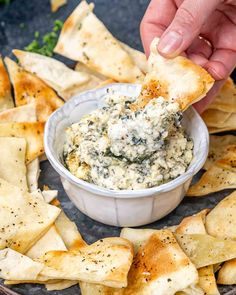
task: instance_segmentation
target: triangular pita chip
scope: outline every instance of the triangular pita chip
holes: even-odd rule
[[[53,58],[42,55],[35,53],[18,50],[13,50],[13,52],[19,60],[21,66],[27,71],[37,76],[56,91],[60,96],[64,98],[69,98],[66,94],[71,92],[72,89],[76,93],[76,89],[80,90],[83,85],[88,83],[90,79],[89,75],[85,73],[72,70],[63,63]]]
[[[187,235],[175,234],[176,239],[183,250],[198,269],[205,266],[211,265],[222,262],[232,259],[236,257],[236,242],[212,237],[212,236],[204,234],[189,234]]]
[[[7,71],[6,70],[4,66],[2,59],[0,55],[0,112],[14,107],[13,98],[12,100],[11,91],[11,87],[10,82]]]
[[[51,7],[51,11],[54,12],[56,12],[59,8],[67,3],[67,0],[50,0]]]
[[[0,122],[33,122],[37,121],[36,112],[36,107],[34,103],[31,103],[26,105],[6,110],[0,113]]]
[[[235,219],[236,213],[236,191],[235,191],[218,203],[216,207],[210,211],[206,218],[206,228],[208,233],[213,236],[216,237],[224,239],[229,239],[236,240],[236,217]]]
[[[39,121],[45,122],[51,113],[63,105],[63,102],[52,89],[36,76],[26,71],[19,66],[12,60],[8,58],[5,58],[10,77],[12,83],[14,88],[15,100],[16,106],[20,106],[34,102],[36,103],[36,109],[37,117]]]
[[[59,278],[71,280],[81,280],[86,282],[97,283],[107,286],[121,288],[127,286],[127,276],[133,257],[133,251],[131,243],[124,239],[120,238],[106,238],[86,247],[81,248],[80,250],[68,251],[50,251],[39,260],[45,264],[45,266],[41,274],[53,278],[59,279]]]
[[[210,132],[210,133],[214,133],[218,131],[218,132],[225,131],[235,130],[236,128],[236,113],[228,113],[217,110],[211,109],[207,109],[202,115],[202,117]],[[213,131],[216,130],[215,132]]]
[[[227,131],[230,131],[235,130],[235,127],[233,126],[229,127],[222,128],[212,127],[208,127],[209,134],[215,134]]]
[[[232,113],[230,112],[224,112],[217,110],[212,109],[208,109],[201,114],[202,118],[207,126],[210,127],[223,128],[228,127],[225,125]]]
[[[0,217],[1,229],[0,250],[6,247],[9,247],[19,252],[24,253],[34,245],[44,234],[54,222],[60,212],[60,209],[54,206],[48,204],[42,200],[42,197],[33,196],[27,192],[23,192],[18,188],[1,179],[0,180],[0,203],[1,213]]]
[[[217,283],[220,284],[227,285],[231,285],[236,284],[236,259],[232,259],[232,260],[225,262],[219,271],[218,276]]]
[[[212,265],[211,265],[198,269],[199,278],[199,282],[198,284],[204,291],[204,295],[220,295],[219,291],[217,287],[214,271]]]
[[[35,159],[27,165],[27,181],[29,192],[32,192],[38,189],[38,180],[40,172],[39,161],[39,159],[37,158]]]
[[[37,243],[33,245],[34,246],[30,248],[25,255],[33,259],[39,258],[43,255],[49,251],[55,250],[59,250],[66,251],[67,249],[55,226],[53,225],[45,234],[41,239],[37,241]]]
[[[204,210],[199,213],[195,215],[184,218],[177,228],[176,230],[176,234],[206,234],[206,230],[204,224],[207,211],[208,210]],[[210,266],[206,266],[199,269],[198,270],[199,280],[198,285],[200,288],[200,290],[204,290],[203,294],[208,295],[219,294],[214,273],[213,267],[211,264]],[[187,294],[195,291],[195,289],[191,290],[192,289],[188,290],[185,290],[184,294]],[[197,287],[197,292],[199,292],[199,290]]]
[[[186,195],[192,197],[195,196],[202,196],[225,189],[236,188],[236,146],[231,146],[228,150],[224,157],[216,161],[202,176],[199,181],[190,187]]]
[[[189,286],[191,287],[186,288],[183,290],[176,293],[174,294],[177,295],[206,295],[202,289],[198,286],[194,284],[195,285]]]
[[[67,248],[71,250],[72,249],[79,249],[82,247],[86,246],[86,243],[82,238],[77,228],[76,224],[69,219],[63,211],[62,211],[58,217],[55,223],[56,228],[63,240]]]
[[[4,279],[11,280],[20,280],[21,278],[25,278],[28,280],[35,280],[38,275],[43,268],[43,264],[34,261],[28,257],[23,255],[20,253],[13,250],[9,248],[7,248],[3,250],[0,250],[0,277]]]
[[[206,232],[205,226],[201,215],[195,215],[191,216],[184,218],[178,226],[175,232],[177,234],[205,234]]]
[[[148,72],[148,64],[146,56],[144,53],[131,47],[124,43],[119,41],[120,44],[125,51],[129,54],[133,61],[140,70],[145,74]]]
[[[216,96],[212,102],[208,107],[208,109],[213,109],[218,110],[224,112],[236,112],[236,87],[232,79],[230,78],[228,78],[226,82],[220,91]]]
[[[14,137],[25,138],[26,142],[27,142],[26,157],[26,163],[28,163],[44,153],[43,139],[44,123],[40,122],[30,122],[20,123],[16,122],[10,123],[0,123],[0,137]]]
[[[235,135],[231,135],[217,136],[211,135],[210,137],[210,141],[209,152],[208,157],[204,165],[204,169],[208,170],[211,167],[214,162],[218,160],[224,156],[225,152],[227,152],[230,147],[230,145],[236,145],[236,137]]]
[[[88,5],[86,1],[82,1],[64,23],[59,39],[54,51],[71,59],[82,62],[92,69],[119,82],[134,82],[143,77],[142,73],[134,63],[132,59],[122,47],[119,43],[106,28],[102,22],[98,19],[92,11],[94,6],[93,4]]]
[[[134,260],[128,275],[128,287],[124,291],[124,295],[154,294],[154,290],[158,290],[158,294],[162,295],[172,295],[179,291],[184,289],[191,285],[196,283],[198,279],[198,275],[197,270],[179,246],[172,233],[167,230],[161,230],[155,232],[149,239],[144,246],[140,248],[134,258]]]
[[[165,58],[158,53],[157,46],[160,39],[156,38],[151,42],[151,52],[148,61],[149,70],[145,78],[142,93],[140,97],[141,99],[140,106],[145,105],[151,98],[162,96],[171,101],[176,101],[179,103],[182,110],[186,110],[189,106],[203,98],[213,85],[214,80],[206,70],[184,57],[180,56],[170,59]]]
[[[26,153],[26,140],[23,138],[4,137],[0,137],[0,178],[4,179],[10,183],[19,187],[23,191],[27,191],[28,189],[26,175],[25,155]]]

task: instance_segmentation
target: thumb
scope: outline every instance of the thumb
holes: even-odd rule
[[[158,46],[158,50],[163,56],[168,57],[174,57],[185,51],[189,47],[193,41],[200,33],[202,27],[212,13],[220,2],[220,0],[184,0],[180,7],[178,9],[173,20],[170,25],[164,33],[161,38]]]

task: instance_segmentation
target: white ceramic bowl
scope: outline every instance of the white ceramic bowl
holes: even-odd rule
[[[184,114],[183,123],[187,132],[194,141],[194,157],[187,171],[182,175],[172,181],[162,185],[148,189],[136,190],[112,190],[106,189],[79,179],[71,174],[64,166],[62,157],[63,147],[65,140],[65,129],[73,123],[78,122],[82,116],[101,106],[109,88],[123,95],[131,96],[138,95],[140,91],[140,85],[126,84],[113,84],[100,89],[86,92],[75,96],[71,99],[62,107],[52,114],[46,125],[44,141],[46,154],[50,162],[56,171],[60,174],[63,186],[69,197],[79,210],[93,219],[109,225],[120,226],[139,226],[153,222],[163,217],[176,208],[183,198],[188,189],[193,176],[201,169],[206,159],[208,152],[209,138],[207,129],[201,118],[193,108],[189,108]]]

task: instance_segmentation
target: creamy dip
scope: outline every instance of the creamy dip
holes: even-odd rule
[[[180,111],[177,103],[167,102],[161,97],[152,100],[141,110],[132,112],[129,105],[137,99],[128,97],[109,94],[106,99],[106,103],[105,107],[96,110],[85,116],[77,123],[72,124],[66,131],[66,142],[64,148],[64,158],[67,168],[77,177],[100,186],[111,189],[141,189],[154,187],[167,182],[177,177],[185,172],[192,159],[193,142],[185,133],[181,124],[182,115]]]

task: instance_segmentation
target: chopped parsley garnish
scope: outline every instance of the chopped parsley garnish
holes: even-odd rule
[[[9,4],[11,0],[0,0],[0,4],[4,4],[8,5]]]
[[[53,31],[46,34],[39,41],[40,37],[40,34],[37,30],[34,34],[34,38],[35,38],[29,45],[24,48],[26,51],[38,53],[49,57],[53,56],[53,51],[56,45],[58,39],[59,33],[63,25],[63,22],[59,20],[55,20],[54,23]]]

